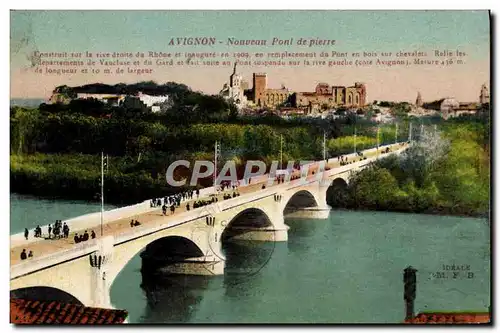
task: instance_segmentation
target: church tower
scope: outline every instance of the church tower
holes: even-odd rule
[[[483,84],[481,88],[481,90],[479,100],[480,104],[485,104],[490,102],[490,97],[488,89],[486,85],[487,84]]]
[[[415,103],[417,107],[422,107],[423,104],[422,99],[420,92],[418,92],[417,95],[416,103]]]
[[[239,88],[241,81],[241,76],[237,74],[236,68],[237,66],[237,61],[235,61],[233,72],[230,77],[230,87],[232,87]]]

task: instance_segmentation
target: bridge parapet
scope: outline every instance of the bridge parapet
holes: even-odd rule
[[[93,240],[88,243],[76,244],[74,248],[38,257],[32,258],[12,266],[10,272],[11,272],[10,277],[11,280],[19,277],[50,266],[79,257],[87,255],[98,250],[99,248],[98,240]]]
[[[106,211],[103,214],[104,223],[130,217],[153,210],[158,208],[151,208],[148,200],[138,204],[114,209]],[[71,230],[81,230],[94,228],[100,226],[101,216],[101,212],[95,212],[61,221],[69,226]],[[30,229],[29,232],[31,236],[29,240],[24,239],[24,233],[15,234],[10,236],[11,247],[28,244],[39,241],[39,238],[34,238],[34,229]],[[42,230],[47,230],[48,225],[41,225]]]
[[[183,212],[177,215],[177,222],[166,222],[156,226],[152,227],[147,225],[143,225],[135,227],[130,230],[115,235],[114,240],[114,244],[119,244],[128,241],[132,239],[144,237],[144,236],[158,231],[166,228],[171,227],[189,222],[203,217],[208,215],[207,211],[202,209],[194,209],[189,211]],[[163,216],[157,218],[159,219],[163,219]]]

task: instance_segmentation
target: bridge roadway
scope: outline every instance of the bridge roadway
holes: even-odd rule
[[[186,212],[186,204],[190,203],[191,208],[194,201],[208,199],[212,196],[206,195],[197,199],[195,194],[193,199],[182,202],[180,207],[177,207],[173,215],[168,211],[166,218],[162,213],[161,207],[152,209],[144,213],[113,221],[107,221],[103,226],[103,236],[111,235],[115,236],[126,233],[130,233],[132,229],[137,229],[137,231],[146,227],[150,228],[172,223],[175,224],[176,217],[180,214]],[[91,229],[95,231],[98,239],[100,238],[100,226],[78,230],[72,230],[68,238],[54,239],[34,238],[30,232],[30,239],[11,248],[10,253],[11,267],[21,263],[20,254],[23,248],[34,253],[34,258],[26,260],[26,263],[41,256],[45,257],[51,254],[56,254],[75,247],[75,243],[73,239],[75,232],[81,235],[86,229],[90,233]],[[238,192],[242,195],[258,191],[262,189],[262,185],[270,186],[267,184],[268,178],[261,176],[259,180],[249,185],[239,187]],[[379,151],[373,150],[365,151],[364,156],[368,158],[374,157],[381,152],[383,148],[390,147],[392,152],[405,146],[399,144],[380,147]],[[340,162],[335,158],[329,160],[327,166],[331,169],[340,167]],[[344,155],[347,156],[349,161],[360,161],[360,158],[354,154]],[[224,193],[233,194],[233,189],[217,194],[220,203],[223,198]],[[130,223],[131,219],[138,220],[142,225],[135,227],[130,227]],[[311,178],[316,177],[312,173],[317,171],[317,167],[311,167],[307,176]],[[294,170],[294,176],[300,176],[300,171]],[[92,240],[77,245],[87,244],[90,245]],[[275,181],[272,186],[279,185]],[[198,209],[202,209],[205,207],[199,207]],[[47,229],[43,228],[45,233]]]

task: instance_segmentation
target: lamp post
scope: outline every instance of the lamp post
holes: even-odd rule
[[[357,138],[356,127],[354,127],[354,154],[356,154],[357,146]]]
[[[395,144],[397,144],[398,140],[397,142],[398,136],[398,125],[396,122],[395,131]]]
[[[379,137],[380,129],[380,128],[377,124],[377,159],[379,156],[379,148],[380,142],[378,141],[380,141]]]
[[[280,135],[280,170],[282,169],[283,163],[283,135]]]
[[[323,160],[327,161],[326,160],[326,133],[324,130],[323,139]]]
[[[106,166],[106,172],[108,169],[108,156],[105,157],[102,151],[101,154],[101,204],[100,225],[100,233],[102,237],[103,235],[103,224],[104,204],[104,166]]]
[[[217,165],[218,156],[220,153],[220,144],[217,140],[215,143],[214,150],[214,164],[213,183],[213,187],[214,193],[216,196],[217,192],[216,184],[217,174]]]
[[[414,318],[414,303],[416,296],[416,284],[417,280],[416,275],[417,270],[411,266],[404,269],[403,277],[404,287],[405,315],[405,319],[408,320]]]

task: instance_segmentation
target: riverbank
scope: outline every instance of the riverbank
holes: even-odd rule
[[[452,215],[482,217],[488,218],[490,213],[490,157],[488,137],[485,125],[478,123],[454,123],[442,128],[441,132],[427,132],[401,156],[377,161],[373,166],[355,174],[345,188],[336,188],[330,191],[329,202],[332,207],[339,207],[357,210],[371,210],[416,213],[425,213],[437,215]]]
[[[329,157],[370,147],[376,144],[378,136],[382,144],[396,137],[393,126],[377,131],[377,124],[356,124],[357,136],[353,136],[352,122],[348,118],[339,122],[295,120],[288,122],[279,118],[257,118],[262,124],[201,123],[173,125],[161,117],[157,119],[152,115],[144,115],[140,119],[119,117],[110,119],[69,112],[54,113],[37,110],[13,109],[11,113],[11,130],[10,183],[12,192],[48,198],[95,201],[100,201],[100,155],[102,149],[109,154],[105,177],[105,202],[120,205],[134,204],[155,197],[161,197],[175,193],[182,189],[168,186],[165,179],[166,167],[176,160],[213,160],[213,143],[222,143],[221,161],[234,160],[240,177],[245,160],[262,160],[269,166],[271,161],[280,159],[281,142],[283,142],[283,162],[290,160],[321,160],[323,134],[327,134],[326,148]],[[475,117],[442,121],[435,127],[413,131],[414,142],[422,142],[421,147],[405,160],[386,159],[373,170],[364,170],[351,179],[346,196],[341,190],[338,198],[332,198],[332,206],[356,209],[478,216],[487,216],[490,208],[490,172],[489,119],[483,115]],[[177,168],[174,179],[190,178],[189,169]],[[199,181],[200,188],[212,185],[212,176]],[[399,138],[406,137],[403,126],[399,126]]]

